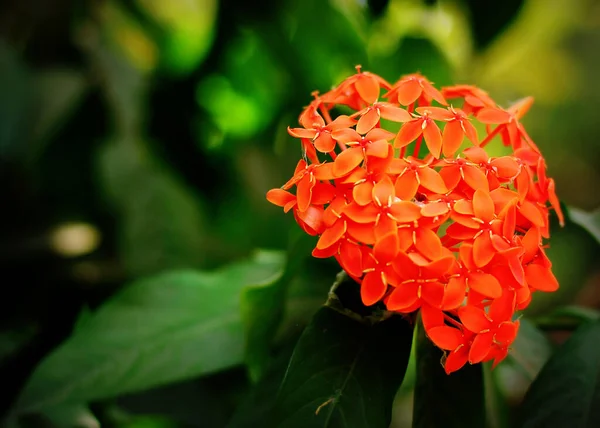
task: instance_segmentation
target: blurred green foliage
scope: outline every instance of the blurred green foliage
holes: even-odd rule
[[[598,257],[598,217],[584,213],[600,206],[599,128],[595,106],[600,103],[600,56],[600,8],[594,0],[513,0],[499,3],[470,0],[413,1],[409,0],[289,0],[248,3],[237,0],[124,0],[86,1],[50,0],[42,4],[13,0],[0,4],[0,190],[2,197],[0,263],[4,273],[0,323],[0,377],[3,381],[2,413],[8,426],[95,427],[99,424],[117,427],[225,426],[251,387],[295,341],[324,300],[337,270],[334,262],[308,258],[311,242],[299,244],[294,219],[264,201],[266,191],[287,181],[301,152],[286,132],[314,90],[325,91],[353,72],[357,63],[393,82],[402,74],[420,70],[438,85],[467,82],[482,85],[501,105],[530,94],[537,100],[524,122],[545,155],[562,201],[578,208],[563,230],[554,221],[549,254],[562,287],[559,293],[536,296],[527,315],[541,317],[568,303],[600,308]],[[519,403],[546,355],[547,338],[530,325],[515,345],[517,353],[494,373],[502,399],[512,406]],[[412,398],[412,388],[404,386],[396,401],[392,427],[410,425],[404,410]]]

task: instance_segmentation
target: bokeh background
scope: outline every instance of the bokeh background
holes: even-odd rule
[[[73,332],[75,324],[133,281],[180,269],[211,271],[256,254],[257,249],[286,250],[298,230],[291,217],[265,201],[265,192],[289,179],[301,150],[286,132],[315,89],[324,92],[352,73],[357,63],[393,82],[402,74],[420,71],[439,86],[467,82],[483,87],[504,107],[524,96],[533,95],[536,101],[523,123],[544,154],[561,200],[578,214],[600,206],[600,117],[600,3],[593,0],[418,1],[410,0],[292,0],[249,2],[238,0],[6,0],[0,4],[0,263],[2,278],[0,305],[0,372],[3,415],[9,415],[35,367]],[[85,410],[23,418],[31,426],[98,426],[175,426],[224,427],[251,384],[240,361],[233,358],[229,368],[180,376],[176,382],[154,381],[150,370],[142,391],[92,402],[93,414]],[[593,308],[600,307],[600,271],[597,242],[585,229],[571,222],[561,230],[554,221],[549,253],[562,288],[557,294],[536,296],[527,316],[540,317],[559,307],[575,303]],[[308,260],[290,288],[278,335],[294,338],[325,297],[337,269],[332,262]],[[522,372],[499,369],[501,391],[516,402],[540,365],[538,348],[529,347]],[[393,427],[407,426],[410,416],[410,384],[399,397]],[[201,299],[194,310],[200,315],[208,310]],[[235,354],[242,345],[222,350],[223,354]],[[151,308],[142,308],[143,317],[155,317]],[[94,343],[86,345],[87,353],[95,353]],[[174,354],[169,364],[181,363]]]

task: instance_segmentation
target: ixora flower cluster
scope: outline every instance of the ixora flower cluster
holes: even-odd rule
[[[543,239],[549,238],[549,208],[554,208],[562,225],[563,220],[553,180],[547,177],[544,158],[519,121],[533,102],[527,98],[506,109],[501,108],[481,89],[466,84],[437,89],[421,74],[406,75],[392,86],[382,78],[357,67],[357,73],[326,94],[313,93],[314,99],[299,117],[300,128],[288,128],[289,134],[300,140],[303,153],[292,178],[280,188],[267,192],[268,201],[293,213],[297,222],[307,234],[320,236],[312,255],[320,258],[335,257],[343,269],[360,284],[363,303],[370,306],[382,300],[388,310],[406,314],[420,310],[424,327],[430,340],[445,352],[444,366],[447,373],[454,372],[468,362],[472,364],[493,360],[495,364],[505,358],[520,326],[514,313],[527,307],[534,291],[553,292],[559,287],[544,249]],[[490,157],[484,148],[494,139],[503,144],[511,155]]]

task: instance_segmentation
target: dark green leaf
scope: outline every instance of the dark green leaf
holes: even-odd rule
[[[255,381],[260,378],[268,362],[271,344],[283,317],[283,313],[288,286],[299,270],[314,244],[314,239],[303,233],[294,240],[288,255],[286,269],[278,280],[265,284],[252,286],[243,290],[241,297],[241,309],[247,338],[245,358],[251,378]],[[324,292],[321,301],[327,296]]]
[[[90,410],[87,405],[81,403],[77,404],[71,404],[54,407],[44,412],[42,416],[51,422],[51,426],[54,428],[100,428],[100,423]]]
[[[486,363],[482,366],[484,378],[484,388],[485,404],[486,426],[489,428],[509,428],[510,409],[506,399],[501,390],[496,379],[496,373],[492,367],[492,363]]]
[[[600,209],[593,212],[588,212],[572,207],[568,208],[568,216],[571,221],[581,226],[585,229],[600,243]]]
[[[505,360],[489,373],[486,379],[486,390],[489,390],[493,386],[495,398],[495,412],[488,412],[488,419],[494,419],[500,422],[494,426],[503,426],[510,427],[514,425],[514,414],[513,409],[521,403],[527,390],[552,353],[552,348],[551,344],[544,334],[528,319],[521,318],[519,333],[511,348],[510,352]],[[486,400],[489,406],[491,398],[486,391]]]
[[[203,209],[195,195],[155,159],[151,158],[149,153],[142,141],[124,139],[107,144],[100,153],[99,164],[100,179],[106,194],[114,207],[120,214],[118,226],[120,254],[128,272],[133,275],[145,275],[159,272],[165,269],[200,267],[207,251],[203,242],[206,235]]]
[[[600,312],[596,309],[585,307],[573,305],[569,305],[557,309],[550,314],[548,318],[556,318],[561,319],[565,318],[574,319],[581,322],[595,321],[600,319]]]
[[[33,136],[39,143],[30,149],[30,157],[40,156],[44,144],[59,128],[68,118],[70,114],[82,99],[89,87],[84,75],[81,71],[70,69],[56,69],[36,73],[33,78],[33,82],[36,93],[37,115],[33,131]]]
[[[426,336],[423,328],[418,328],[417,349],[417,374],[414,399],[413,428],[432,428],[443,427],[447,428],[484,427],[486,421],[484,395],[484,379],[481,365],[466,365],[459,370],[449,375],[446,374],[441,364],[442,353]]]
[[[241,290],[247,285],[265,283],[280,277],[285,257],[281,253],[260,252],[251,260],[235,264],[215,272],[175,271],[136,281],[119,292],[83,323],[68,340],[39,365],[29,381],[17,405],[20,411],[33,411],[63,403],[82,402],[116,396],[217,371],[242,362],[244,339],[242,322],[239,313],[239,299]]]
[[[526,319],[521,319],[519,333],[511,347],[511,350],[507,357],[495,370],[496,379],[501,390],[511,404],[520,403],[525,393],[544,365],[550,357],[552,351],[552,347],[549,341],[546,337],[533,323]]]
[[[520,424],[523,428],[548,427],[592,428],[600,426],[600,322],[593,322],[582,326],[554,353],[532,384],[525,397],[521,411]]]
[[[294,348],[294,343],[285,345],[271,361],[260,380],[250,391],[238,407],[235,412],[227,427],[230,428],[253,428],[263,426],[271,413],[275,398],[276,397]]]
[[[404,377],[412,343],[412,326],[400,316],[393,316],[386,320],[370,325],[341,313],[329,307],[323,307],[315,316],[302,335],[294,351],[278,394],[272,414],[271,426],[291,428],[296,427],[320,427],[387,428],[390,422],[393,399]]]

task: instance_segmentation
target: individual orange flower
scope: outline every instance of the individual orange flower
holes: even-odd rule
[[[320,118],[312,123],[309,128],[288,128],[288,133],[292,136],[298,138],[311,140],[317,150],[323,153],[329,153],[333,151],[336,145],[336,141],[332,138],[331,133],[337,130],[347,128],[355,124],[357,122],[347,116],[340,116],[330,123],[326,125],[325,122],[320,115],[314,117]]]
[[[449,272],[455,262],[455,258],[450,254],[446,253],[443,257],[433,261],[429,261],[417,253],[410,253],[398,252],[392,263],[393,267],[401,282],[392,292],[386,301],[386,305],[389,310],[405,313],[409,313],[418,309],[423,305],[428,305],[434,308],[441,308],[445,289],[443,277]]]
[[[395,184],[396,191],[396,195],[403,200],[412,200],[421,187],[435,193],[445,193],[449,190],[440,174],[432,168],[430,164],[411,157],[402,159],[394,159],[390,164],[388,168],[388,173],[397,177]]]
[[[393,102],[398,102],[400,105],[407,106],[416,102],[419,98],[423,97],[430,104],[431,100],[434,100],[443,105],[446,105],[447,103],[440,91],[435,88],[430,81],[423,76],[417,73],[403,77],[393,85],[389,92],[383,96]]]

